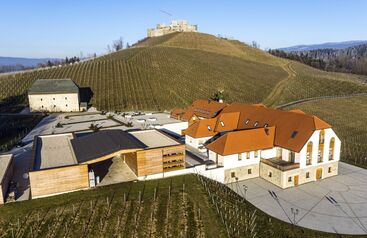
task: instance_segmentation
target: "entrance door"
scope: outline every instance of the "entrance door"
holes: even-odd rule
[[[299,182],[299,175],[295,175],[294,178],[294,186],[298,186]]]
[[[322,179],[322,168],[318,168],[316,171],[316,179],[318,180]]]

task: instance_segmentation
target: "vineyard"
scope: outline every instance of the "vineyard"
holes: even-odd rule
[[[288,77],[290,73],[283,69],[287,61],[275,57],[260,50],[252,48],[238,41],[228,40],[201,33],[176,33],[165,36],[144,39],[134,47],[109,54],[94,59],[65,66],[39,69],[34,71],[4,75],[0,75],[0,111],[20,110],[27,102],[26,91],[37,78],[72,78],[81,88],[90,88],[93,94],[91,104],[101,110],[167,110],[177,107],[183,107],[188,105],[197,98],[208,98],[219,89],[224,89],[226,101],[235,101],[253,103],[258,103],[263,101],[284,78],[288,82],[282,82],[285,86],[281,93],[271,100],[277,105],[294,100],[312,96],[339,95],[360,92],[367,92],[366,78],[358,76],[323,72],[298,63],[292,63],[292,68],[295,72],[296,77]]]
[[[178,177],[141,182],[133,182],[101,187],[91,191],[76,192],[48,198],[10,204],[0,207],[0,237],[306,237],[332,237],[331,234],[318,232],[293,226],[268,216],[244,200],[226,186],[200,176],[187,175]]]
[[[362,167],[367,168],[367,130],[365,123],[367,116],[367,112],[366,108],[367,102],[367,97],[352,97],[354,98],[342,99],[327,99],[304,103],[291,108],[298,108],[306,112],[314,114],[322,118],[326,121],[331,123],[336,133],[342,141],[341,156],[341,160],[351,164],[354,164]]]

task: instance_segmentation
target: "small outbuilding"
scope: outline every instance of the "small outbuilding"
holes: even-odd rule
[[[79,105],[80,101],[79,90],[78,86],[70,79],[39,79],[28,89],[28,96],[30,111],[35,112],[74,112],[79,111]]]
[[[6,201],[7,194],[9,186],[9,184],[13,175],[13,155],[11,154],[6,154],[4,155],[0,155],[0,204],[4,204]]]

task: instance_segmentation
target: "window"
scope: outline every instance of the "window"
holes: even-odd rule
[[[310,173],[308,172],[306,172],[306,178],[310,178]]]
[[[268,173],[268,177],[272,177],[272,172],[270,170]]]
[[[43,104],[41,107],[42,108],[44,108]]]
[[[323,161],[323,154],[322,150],[319,149],[318,152],[318,163],[324,162]]]
[[[223,121],[220,121],[221,126],[224,127],[225,125]]]
[[[268,125],[266,122],[264,126],[265,128],[269,126]]]
[[[250,159],[250,152],[247,152],[246,157],[247,160]]]
[[[252,174],[252,169],[248,169],[248,174]]]
[[[65,100],[67,100],[67,97],[65,97]]]
[[[289,151],[289,156],[288,154],[289,158],[288,157],[289,161],[290,162],[294,163],[295,161],[295,152],[291,151]]]
[[[292,177],[290,177],[292,176],[288,177],[288,182],[292,182]]]
[[[319,144],[324,144],[325,132],[324,130],[321,130],[319,136]]]
[[[231,177],[233,178],[237,177],[235,175],[235,172],[231,172]]]
[[[40,100],[43,101],[42,97]]]
[[[254,127],[257,127],[259,123],[258,122],[257,120],[254,124]]]
[[[334,160],[334,153],[335,139],[333,138],[331,138],[329,148],[329,160],[331,160],[329,161]]]
[[[250,119],[247,119],[245,122],[245,126],[246,124],[247,126],[250,121]]]
[[[313,143],[311,142],[310,141],[307,145],[306,160],[306,165],[311,165],[312,161],[312,149]]]
[[[258,158],[259,152],[260,151],[255,151],[254,153],[254,157],[257,158]]]
[[[56,106],[57,105],[54,105],[54,109]]]
[[[241,161],[242,159],[242,154],[240,152],[238,155],[238,161]]]
[[[328,173],[331,173],[332,171],[332,167],[328,167]]]
[[[68,107],[68,104],[66,104],[66,107]]]
[[[211,130],[211,126],[209,124],[207,127],[210,132]]]
[[[52,99],[55,100],[55,98]]]

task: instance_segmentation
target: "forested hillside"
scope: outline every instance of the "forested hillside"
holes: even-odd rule
[[[218,90],[224,90],[225,100],[253,103],[263,102],[271,106],[277,105],[294,100],[316,96],[345,95],[363,92],[367,92],[367,87],[364,83],[366,79],[356,76],[323,72],[301,64],[293,63],[287,60],[276,57],[261,50],[250,47],[238,41],[229,40],[202,33],[174,33],[166,36],[144,39],[133,47],[90,60],[59,67],[43,68],[29,72],[0,75],[0,90],[1,112],[26,105],[26,92],[35,80],[41,78],[71,78],[82,88],[89,88],[93,94],[91,104],[101,110],[162,110],[186,106],[198,98],[208,98]]]

